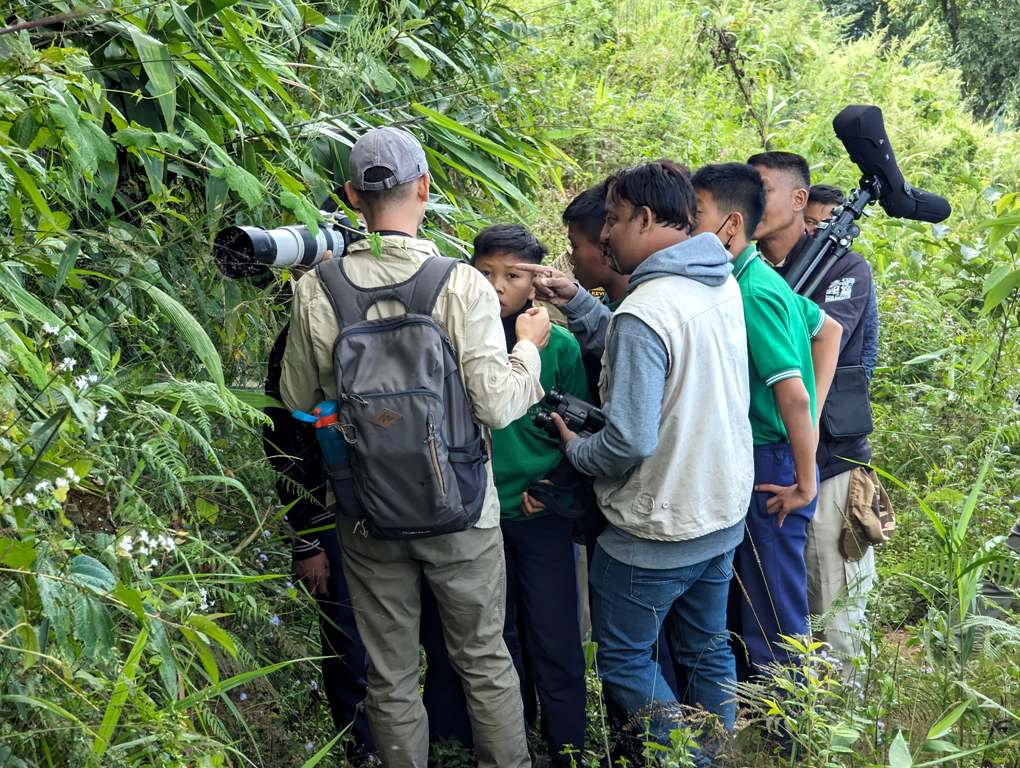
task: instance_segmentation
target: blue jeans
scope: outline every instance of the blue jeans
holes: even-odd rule
[[[664,678],[652,651],[664,622],[675,664],[686,674],[687,701],[717,715],[728,730],[733,728],[736,708],[734,696],[735,664],[726,627],[726,609],[732,570],[733,550],[690,566],[671,569],[647,569],[619,563],[598,546],[590,570],[593,639],[598,643],[597,660],[609,707],[630,717],[647,714],[651,717],[650,734],[656,741],[669,744],[669,731],[675,728],[679,710],[677,698]]]
[[[737,549],[734,566],[742,588],[735,587],[731,596],[731,629],[742,639],[737,651],[738,677],[743,680],[752,675],[766,673],[770,662],[788,664],[790,660],[786,651],[779,646],[781,635],[808,635],[807,569],[804,555],[808,526],[815,513],[817,497],[804,507],[788,515],[780,529],[776,516],[768,513],[766,505],[771,494],[753,492],[746,521],[746,537]],[[787,442],[754,446],[755,484],[792,485],[796,480],[791,446]]]

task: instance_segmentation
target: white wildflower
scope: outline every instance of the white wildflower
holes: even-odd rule
[[[156,567],[158,564],[157,560],[155,558],[151,559],[150,559],[149,563],[150,567]]]
[[[35,505],[38,500],[36,495],[32,492],[28,492],[23,497],[25,502],[29,505]]]
[[[48,335],[52,335],[54,336],[58,334],[60,330],[59,326],[52,325],[48,323],[44,323],[42,326],[42,330],[43,334]]]
[[[200,600],[198,606],[200,610],[205,610],[209,609],[210,605],[208,598],[208,593],[206,588],[200,588],[199,591]]]
[[[129,535],[124,535],[119,541],[117,545],[117,550],[118,554],[126,557],[131,555],[131,553],[133,542]]]
[[[142,529],[139,533],[139,540],[148,544],[150,541],[150,534],[146,529]]]
[[[72,330],[68,329],[65,334],[61,337],[61,341],[65,342],[69,342],[74,341],[76,337],[75,334]]]
[[[105,420],[108,414],[108,410],[105,405],[101,405],[97,411],[96,416],[96,423],[100,423]]]
[[[36,493],[47,493],[51,491],[53,486],[49,481],[43,480],[36,484],[35,489],[34,489]]]
[[[78,483],[81,479],[72,467],[68,467],[65,471],[65,475],[71,483]]]
[[[68,487],[69,483],[67,479],[63,478],[55,478],[54,484],[57,489],[60,489]]]
[[[71,357],[64,357],[59,366],[58,365],[58,370],[71,372],[74,369],[77,363],[75,359]]]
[[[306,752],[310,753],[314,750],[315,746],[314,744],[311,740],[307,740],[309,741],[306,741],[305,746]]]

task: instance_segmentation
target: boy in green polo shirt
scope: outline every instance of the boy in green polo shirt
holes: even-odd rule
[[[492,433],[493,474],[501,506],[501,526],[507,571],[507,592],[504,637],[523,683],[526,669],[536,687],[542,715],[542,731],[554,764],[567,764],[560,755],[566,745],[582,749],[585,731],[585,696],[584,663],[577,612],[578,598],[570,512],[574,487],[583,480],[563,457],[559,440],[533,424],[537,405],[524,417]],[[508,350],[516,343],[516,318],[530,307],[535,295],[531,274],[516,268],[520,262],[540,264],[548,251],[526,228],[518,225],[494,225],[480,231],[475,239],[472,263],[491,283],[499,300]],[[541,352],[541,385],[546,392],[555,388],[589,401],[589,392],[579,344],[570,332],[554,324],[547,346]]]
[[[750,239],[765,209],[766,193],[759,172],[746,164],[730,163],[702,167],[692,178],[698,202],[698,232],[715,232],[734,259],[733,272],[742,294],[749,354],[750,418],[754,442],[755,486],[747,517],[745,538],[735,554],[734,568],[743,589],[731,591],[731,627],[742,639],[743,652],[737,647],[738,672],[763,673],[770,662],[788,663],[788,655],[779,645],[782,635],[808,635],[807,575],[804,554],[808,525],[814,513],[817,490],[817,472],[815,461],[817,414],[827,394],[838,357],[841,328],[814,303],[794,293],[777,272],[761,260]]]

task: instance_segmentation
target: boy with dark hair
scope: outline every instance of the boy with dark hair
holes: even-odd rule
[[[746,534],[735,555],[734,568],[743,589],[730,591],[730,625],[741,638],[746,654],[737,651],[738,662],[747,658],[754,673],[762,673],[771,661],[787,662],[787,655],[779,646],[781,635],[809,635],[806,572],[804,549],[817,491],[815,457],[816,403],[825,401],[838,353],[841,328],[812,302],[794,293],[780,276],[761,260],[750,239],[764,211],[766,197],[760,174],[748,164],[730,163],[702,167],[691,179],[698,202],[696,232],[715,233],[734,260],[734,275],[741,290],[748,349],[750,392],[750,420],[754,446],[754,491],[746,520]]]
[[[583,480],[559,451],[559,441],[532,422],[538,408],[532,408],[526,415],[506,427],[492,432],[493,474],[500,501],[503,544],[507,573],[506,617],[503,635],[523,683],[527,674],[534,683],[541,711],[541,729],[553,764],[568,764],[561,754],[565,746],[582,749],[585,735],[585,694],[584,661],[577,615],[577,588],[571,514],[574,490]],[[516,344],[516,318],[531,308],[535,294],[532,275],[517,268],[518,263],[540,264],[548,251],[525,227],[513,224],[488,226],[476,235],[471,263],[490,282],[498,296],[508,350]],[[554,388],[586,400],[589,396],[579,345],[567,330],[553,325],[548,344],[540,353],[542,364],[541,385],[546,392]]]
[[[601,237],[613,269],[630,277],[629,293],[615,314],[574,283],[546,276],[544,267],[533,267],[540,296],[560,306],[582,337],[582,346],[604,346],[606,368],[600,384],[607,426],[593,436],[577,437],[557,418],[567,457],[578,470],[595,477],[595,491],[609,525],[600,537],[591,568],[593,634],[608,704],[625,719],[649,712],[651,738],[666,745],[680,715],[678,703],[651,653],[666,616],[675,623],[673,657],[687,675],[691,699],[733,728],[735,670],[726,627],[726,606],[734,547],[741,541],[752,482],[752,448],[748,412],[747,349],[739,289],[730,275],[729,255],[713,235],[688,236],[695,213],[695,199],[688,175],[675,165],[655,161],[624,170],[608,181],[606,222]]]
[[[853,419],[834,425],[829,416],[835,412],[857,415],[867,411],[867,362],[877,347],[877,312],[869,313],[869,306],[875,306],[871,268],[861,255],[853,251],[836,261],[810,298],[843,328],[833,387],[820,415],[819,439],[816,457],[820,480],[816,512],[809,528],[805,555],[808,571],[808,603],[811,615],[827,617],[821,637],[843,656],[858,656],[861,651],[866,602],[875,575],[873,547],[859,557],[844,557],[840,544],[844,521],[851,513],[848,508],[851,473],[865,471],[859,464],[870,462],[872,456],[867,437],[871,426]],[[748,158],[765,182],[767,198],[765,214],[754,235],[765,258],[783,275],[802,254],[810,239],[805,229],[804,214],[810,184],[806,159],[791,153],[779,153],[786,159],[779,163],[772,156],[774,152]]]
[[[427,581],[437,601],[450,661],[461,677],[470,715],[476,756],[484,768],[523,768],[529,764],[520,691],[515,669],[502,637],[504,610],[504,564],[499,523],[499,503],[488,463],[480,462],[483,482],[476,523],[462,530],[417,538],[391,539],[379,537],[349,517],[337,516],[346,573],[357,623],[369,660],[366,711],[385,768],[424,766],[428,759],[428,725],[419,690],[421,583]],[[545,310],[533,309],[517,317],[517,345],[507,354],[497,298],[490,284],[466,264],[444,265],[433,243],[417,238],[429,198],[428,166],[424,149],[409,132],[393,128],[373,128],[360,137],[351,150],[346,190],[353,206],[361,210],[371,237],[351,245],[344,259],[329,263],[304,276],[297,284],[281,379],[281,396],[290,410],[309,410],[322,400],[338,398],[333,351],[341,330],[327,287],[326,277],[347,280],[349,290],[398,292],[418,284],[423,272],[438,264],[450,270],[429,302],[432,320],[447,333],[457,365],[457,375],[473,422],[500,429],[524,415],[541,397],[539,349],[549,340],[549,318]],[[369,320],[389,319],[408,312],[403,301],[386,297],[368,304],[362,314]],[[378,428],[400,430],[401,413],[380,411]],[[373,252],[373,243],[381,240],[381,252]]]
[[[807,202],[804,211],[804,216],[806,228],[809,234],[813,234],[818,225],[831,219],[833,210],[844,203],[845,197],[843,193],[839,188],[825,184],[815,184],[810,187]]]
[[[602,182],[583,191],[570,202],[562,214],[562,222],[567,228],[567,234],[570,245],[570,260],[574,274],[581,286],[590,291],[600,287],[605,293],[605,302],[611,311],[615,310],[627,295],[628,277],[612,270],[599,239],[605,219],[606,183]]]

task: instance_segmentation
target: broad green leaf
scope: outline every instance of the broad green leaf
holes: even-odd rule
[[[235,164],[228,164],[210,171],[210,176],[223,179],[229,188],[239,194],[246,204],[253,208],[260,203],[265,192],[264,187],[258,179],[242,167]]]
[[[180,627],[179,632],[183,635],[195,652],[198,657],[200,663],[205,670],[209,678],[214,685],[220,683],[220,675],[218,665],[214,654],[208,642],[196,632],[185,627]]]
[[[192,627],[198,630],[213,640],[233,657],[237,657],[237,648],[231,636],[212,619],[210,617],[197,613],[191,615],[188,620]]]
[[[107,567],[93,557],[86,555],[78,555],[71,560],[70,567],[70,580],[75,583],[97,594],[102,595],[108,594],[115,587],[117,580]]]
[[[320,216],[317,208],[309,203],[303,196],[294,193],[287,189],[282,189],[280,196],[280,200],[281,204],[294,213],[299,222],[310,230],[315,231],[319,228],[320,220]]]
[[[889,757],[888,768],[912,768],[913,764],[913,760],[906,741],[901,731],[897,733],[889,749]]]
[[[927,734],[926,739],[931,740],[939,739],[946,735],[967,710],[972,702],[968,699],[948,709],[946,713],[934,724],[932,725]]]
[[[22,168],[14,157],[0,147],[0,155],[16,178],[19,186],[38,212],[43,223],[47,224],[51,229],[56,230],[60,228],[60,222],[48,205],[32,177]]]
[[[109,746],[129,694],[129,685],[135,678],[139,659],[144,649],[148,635],[147,630],[143,628],[139,633],[126,660],[114,686],[113,692],[108,703],[99,729],[95,736],[92,748],[93,755],[97,758],[101,758]]]
[[[222,388],[225,383],[221,360],[215,346],[202,326],[188,310],[179,302],[154,285],[139,281],[135,281],[153,300],[166,317],[175,325],[178,331],[204,365],[210,378]]]
[[[27,316],[42,324],[46,324],[60,328],[64,328],[64,320],[52,312],[41,300],[24,288],[20,280],[8,266],[4,265],[0,270],[0,293],[2,293],[2,299],[11,303]]]
[[[35,561],[36,554],[34,544],[29,541],[21,541],[4,537],[0,541],[0,562],[13,569],[29,569]]]
[[[258,409],[275,408],[287,408],[282,402],[262,392],[253,391],[234,388],[230,388],[231,393],[241,401],[250,406]]]
[[[107,609],[99,599],[87,594],[78,594],[72,604],[73,631],[75,636],[82,645],[83,650],[87,657],[94,660],[107,656],[113,647],[113,625]]]
[[[986,282],[984,293],[984,305],[982,309],[983,314],[990,312],[999,306],[1020,287],[1020,268],[1011,270],[1007,267],[1000,267],[1001,273],[998,269],[994,274],[995,279]]]
[[[140,61],[149,79],[152,93],[158,100],[168,131],[173,129],[176,110],[176,96],[177,84],[173,61],[166,45],[152,38],[133,25],[127,24]]]
[[[5,353],[10,353],[28,376],[34,386],[41,390],[48,384],[49,377],[43,364],[36,355],[27,348],[21,338],[6,321],[0,319],[0,361],[4,360]]]

